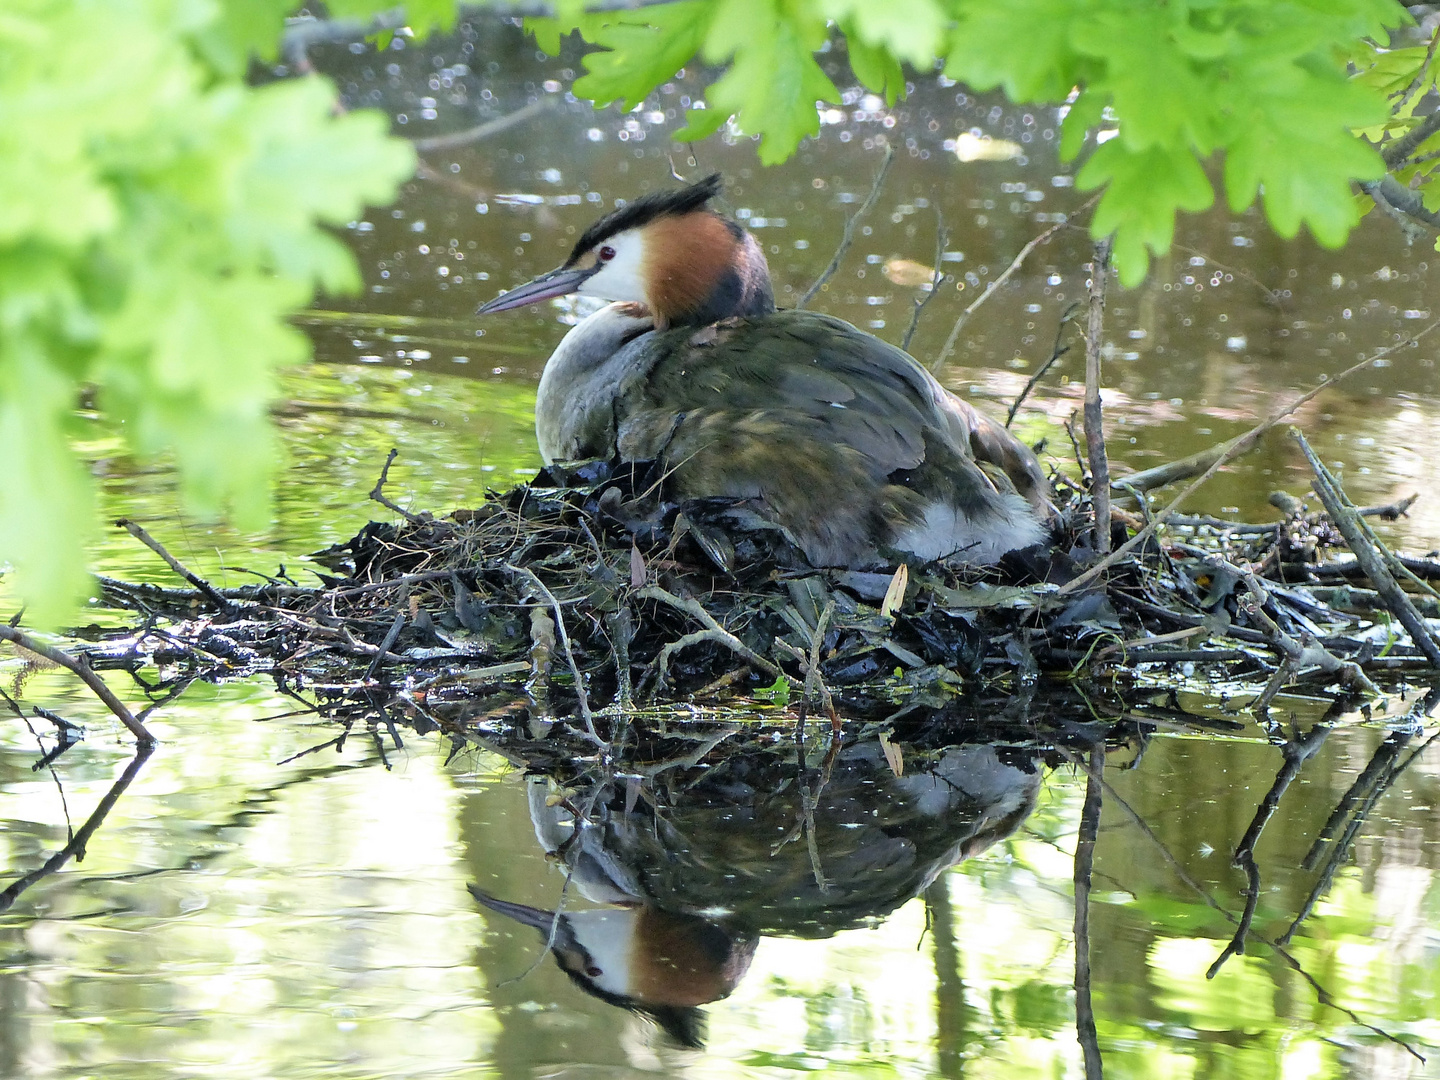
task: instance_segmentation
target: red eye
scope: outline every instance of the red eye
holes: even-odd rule
[[[613,247],[607,245],[600,248],[598,252],[598,257],[600,261],[607,262],[613,259],[617,253]]]

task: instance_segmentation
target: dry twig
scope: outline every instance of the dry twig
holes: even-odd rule
[[[15,627],[0,623],[0,638],[41,657],[68,670],[81,679],[127,728],[135,737],[140,746],[146,748],[153,746],[157,741],[144,725],[90,667],[62,650],[54,648],[39,641]]]
[[[797,301],[795,306],[797,310],[805,308],[808,304],[836,272],[853,242],[855,232],[861,219],[867,214],[877,200],[895,155],[894,146],[887,143],[883,160],[874,180],[869,194],[857,211],[846,223],[840,243],[830,263],[822,273]]]
[[[530,569],[506,563],[505,569],[525,580],[551,608],[564,652],[574,680],[577,703],[589,738],[599,746],[605,747],[609,744],[598,735],[589,703],[583,675],[575,659],[559,602],[539,578]]]
[[[984,303],[1014,274],[1031,252],[1060,230],[1071,224],[1070,218],[1086,211],[1095,205],[1100,196],[1096,195],[1085,203],[1064,221],[1056,223],[1036,236],[1023,247],[1010,264],[1000,275],[987,285],[981,296],[971,303],[959,316],[935,362],[931,366],[931,374],[938,374],[953,350],[964,325],[977,309]]]
[[[1239,437],[1224,444],[1225,450],[1197,479],[1183,490],[1143,528],[1127,541],[1086,571],[1059,588],[1056,595],[1061,596],[1083,589],[1145,541],[1178,510],[1179,506],[1214,475],[1225,464],[1254,445],[1264,434],[1307,402],[1342,379],[1373,365],[1375,361],[1418,341],[1440,325],[1439,318],[1404,341],[1383,348],[1333,376],[1325,379],[1284,408]]]
[[[1086,375],[1084,409],[1084,427],[1091,479],[1090,488],[1095,525],[1094,540],[1096,552],[1103,555],[1110,550],[1110,488],[1108,459],[1105,446],[1101,398],[1103,329],[1106,287],[1110,270],[1111,239],[1107,238],[1095,243],[1092,263],[1086,336]]]

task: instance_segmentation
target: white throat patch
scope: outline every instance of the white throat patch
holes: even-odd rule
[[[602,247],[607,246],[614,249],[615,256],[602,264],[600,269],[581,284],[576,292],[612,301],[647,302],[644,266],[644,244],[639,230],[632,229],[615,235],[603,242]]]

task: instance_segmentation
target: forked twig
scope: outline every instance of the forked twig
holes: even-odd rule
[[[598,735],[588,700],[584,678],[574,657],[569,636],[559,602],[550,591],[530,569],[505,563],[505,569],[523,578],[551,608],[566,659],[574,680],[578,707],[582,715],[589,738],[600,747],[608,747],[608,743]]]
[[[145,726],[111,690],[93,670],[68,653],[40,642],[24,632],[7,624],[0,623],[0,638],[41,657],[68,670],[81,679],[127,728],[143,748],[152,746],[158,742]]]
[[[124,528],[158,555],[176,573],[186,580],[209,600],[223,609],[231,607],[232,603],[211,585],[184,566],[177,560],[141,526],[129,519],[121,518],[116,521],[116,526]]]
[[[670,655],[680,648],[703,641],[714,641],[734,651],[751,664],[773,677],[780,675],[779,666],[757,653],[729,631],[723,628],[703,606],[693,599],[683,599],[658,586],[649,586],[636,591],[635,596],[639,599],[650,599],[658,601],[699,621],[705,630],[687,635],[665,646],[657,661],[661,679]]]
[[[1080,309],[1080,305],[1076,303],[1069,306],[1062,315],[1057,327],[1055,339],[1049,358],[1037,369],[1027,382],[1008,410],[1004,426],[1009,429],[1018,411],[1034,388],[1056,362],[1069,351],[1069,347],[1061,344],[1065,327]]]
[[[388,480],[388,469],[398,455],[398,449],[392,448],[387,456],[380,475],[374,487],[369,494],[370,499],[379,503],[392,511],[402,516],[412,524],[421,524],[425,519],[402,508],[383,495],[383,488]]]
[[[900,344],[902,351],[909,351],[911,342],[919,324],[922,313],[938,293],[947,276],[942,268],[943,255],[948,242],[948,232],[945,227],[943,215],[937,207],[936,213],[937,223],[935,255],[930,288],[914,301],[912,314],[910,322]]]
[[[877,200],[895,155],[894,146],[887,143],[883,160],[874,180],[869,194],[854,215],[846,222],[840,243],[829,265],[799,299],[795,305],[796,309],[803,309],[835,274],[853,242],[855,232],[861,219],[867,214]]]
[[[1250,448],[1268,431],[1307,402],[1342,379],[1373,365],[1375,361],[1418,341],[1440,325],[1438,318],[1414,335],[1398,343],[1383,348],[1333,376],[1326,378],[1285,407],[1240,436],[1225,444],[1227,448],[1200,476],[1183,490],[1143,528],[1127,541],[1089,569],[1056,590],[1055,596],[1067,595],[1086,587],[1145,541],[1174,514],[1185,500],[1208,481],[1225,464]]]
[[[961,314],[954,325],[940,353],[930,369],[933,374],[938,374],[953,350],[962,328],[975,311],[984,303],[1015,273],[1032,251],[1060,230],[1071,224],[1070,218],[1084,212],[1094,206],[1100,197],[1098,193],[1079,208],[1064,221],[1056,223],[1036,236],[1023,247],[1010,264],[1000,275],[987,285],[981,296],[971,303]]]

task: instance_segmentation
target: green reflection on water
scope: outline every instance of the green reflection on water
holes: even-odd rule
[[[0,1075],[118,1077],[676,1075],[759,1077],[819,1070],[833,1076],[1078,1076],[1073,1016],[1071,856],[1084,781],[1064,766],[1045,779],[1038,806],[1020,831],[951,871],[884,922],[819,940],[763,939],[747,976],[729,999],[709,1005],[710,1043],[702,1054],[667,1046],[644,1021],[582,994],[545,958],[536,932],[475,909],[466,882],[542,907],[559,902],[563,879],[536,844],[515,769],[480,751],[443,766],[444,746],[408,735],[387,773],[363,732],[336,751],[275,763],[334,736],[331,728],[279,717],[295,702],[253,684],[196,689],[154,722],[163,743],[92,843],[87,859],[34,886],[0,922]],[[1311,986],[1265,948],[1231,960],[1212,982],[1205,977],[1231,926],[1182,883],[1109,796],[1098,843],[1092,925],[1096,1012],[1111,1075],[1336,1076],[1404,1065],[1393,1047],[1317,1001]],[[1396,827],[1371,832],[1291,949],[1295,959],[1339,1001],[1383,1028],[1434,1049],[1440,1037],[1434,916],[1440,908],[1433,815],[1438,770],[1422,759],[1381,802]],[[1229,911],[1239,911],[1238,880],[1227,855],[1280,756],[1262,742],[1155,738],[1137,770],[1108,769],[1109,779],[1191,877]],[[1355,728],[1336,731],[1261,845],[1266,891],[1256,928],[1276,935],[1311,882],[1293,867],[1380,737]],[[28,772],[34,746],[22,726],[0,728],[1,851],[12,874],[32,867],[66,838],[56,786]],[[40,673],[26,690],[92,729],[56,766],[77,824],[127,760],[115,725],[57,674]],[[1194,767],[1207,754],[1223,762],[1234,814],[1216,813],[1217,772]]]

